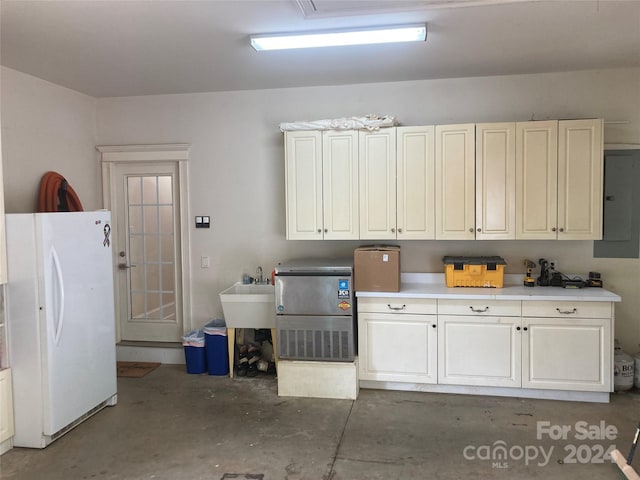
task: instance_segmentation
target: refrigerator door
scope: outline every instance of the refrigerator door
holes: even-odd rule
[[[276,313],[280,315],[353,315],[353,299],[352,276],[300,275],[275,275],[275,297]]]
[[[115,323],[112,261],[110,235],[110,213],[105,211],[93,212],[55,213],[36,214],[36,238],[41,238],[38,253],[41,310],[40,321],[40,342],[42,354],[43,424],[43,435],[52,435],[77,419],[116,393]]]

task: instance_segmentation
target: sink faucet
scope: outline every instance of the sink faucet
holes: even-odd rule
[[[256,270],[256,278],[255,282],[258,284],[260,284],[264,283],[263,272],[263,271],[261,266],[258,266]]]

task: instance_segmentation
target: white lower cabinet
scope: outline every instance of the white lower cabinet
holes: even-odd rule
[[[438,345],[438,383],[443,384],[512,387],[521,387],[520,359],[520,317],[497,317],[447,316],[438,317],[439,326]]]
[[[361,299],[358,304],[359,378],[363,380],[421,383],[437,383],[437,320],[435,308],[435,300],[426,302],[422,300],[412,303],[406,300],[400,302],[396,299],[374,298],[376,299]]]
[[[407,299],[376,297],[358,299],[359,376],[360,380],[475,387],[508,387],[521,389],[556,390],[580,392],[613,392],[613,339],[614,308],[611,302],[526,301],[494,300],[480,302],[454,299]]]
[[[613,390],[612,379],[612,333],[613,309],[610,303],[562,302],[523,302],[522,379],[522,388],[608,392]],[[550,316],[526,316],[546,313]]]
[[[521,349],[521,310],[519,301],[496,301],[438,300],[438,383],[442,384],[508,387],[521,387],[520,357]]]
[[[8,368],[0,370],[0,455],[11,446],[6,447],[2,444],[9,440],[14,434],[13,404],[12,393],[11,368]]]

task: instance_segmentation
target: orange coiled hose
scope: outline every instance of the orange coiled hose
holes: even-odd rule
[[[82,205],[76,193],[63,176],[56,172],[48,171],[41,179],[38,195],[37,212],[46,212],[83,211]]]

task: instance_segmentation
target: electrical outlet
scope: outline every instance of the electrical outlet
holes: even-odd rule
[[[553,259],[549,259],[551,260],[548,260],[549,264],[549,269],[552,270],[558,271],[559,270],[559,266],[557,262]]]

